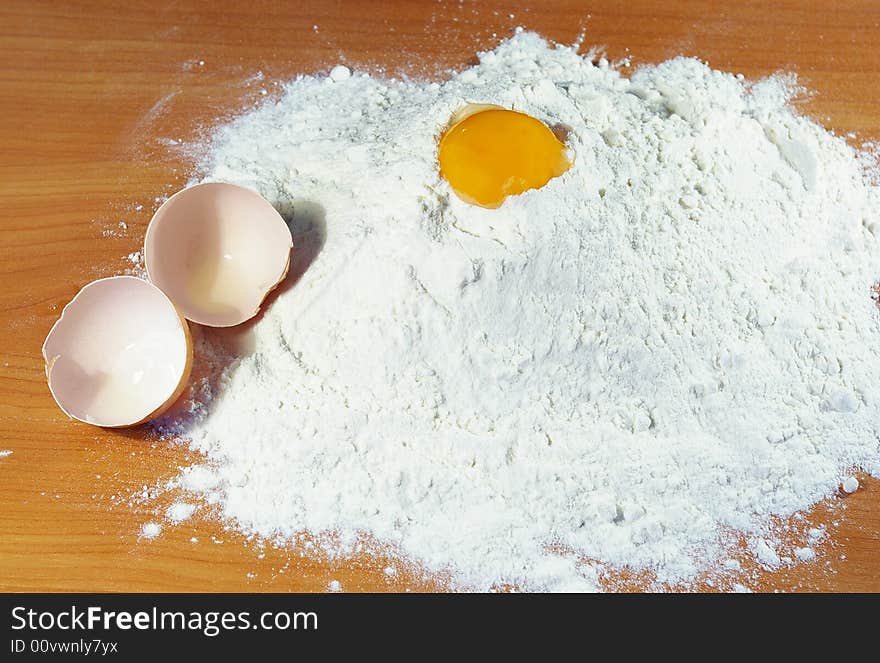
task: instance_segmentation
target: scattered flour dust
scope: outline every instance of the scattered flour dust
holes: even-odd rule
[[[745,532],[753,558],[767,568],[812,558],[812,548],[783,551],[767,532],[772,518],[789,516],[832,494],[855,466],[875,474],[880,470],[880,317],[871,293],[880,271],[880,192],[864,167],[871,159],[787,106],[797,88],[784,76],[752,83],[684,57],[637,70],[630,77],[521,31],[446,83],[383,80],[337,68],[328,76],[303,76],[285,85],[284,94],[218,129],[202,164],[201,177],[254,187],[288,217],[294,234],[293,287],[281,294],[254,328],[253,350],[227,367],[216,390],[194,385],[192,414],[162,423],[206,455],[207,463],[184,471],[182,484],[209,497],[238,529],[283,543],[311,532],[332,554],[361,539],[450,579],[454,588],[483,590],[509,583],[526,590],[594,590],[603,564],[650,570],[660,583],[689,581],[710,569],[735,572],[730,532]],[[436,141],[451,115],[467,102],[496,103],[534,115],[565,134],[576,161],[566,174],[491,211],[463,204],[437,174]]]
[[[143,525],[140,530],[140,536],[145,539],[151,540],[157,538],[161,534],[162,528],[160,524],[153,522],[148,522]]]
[[[167,520],[172,523],[177,524],[189,519],[197,509],[196,505],[179,501],[172,504],[166,511],[165,515]]]

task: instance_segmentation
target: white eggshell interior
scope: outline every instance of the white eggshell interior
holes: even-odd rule
[[[218,327],[237,325],[256,315],[264,298],[287,275],[293,238],[281,215],[260,195],[248,189],[225,183],[205,183],[180,191],[162,205],[151,220],[145,239],[145,265],[151,281],[164,291],[188,319],[201,324]]]
[[[188,327],[169,299],[158,288],[143,280],[128,275],[98,280],[85,286],[67,306],[47,337],[43,347],[50,390],[60,407],[69,415],[83,422],[110,427],[135,425],[152,417],[172,402],[181,392],[190,371],[192,354]]]

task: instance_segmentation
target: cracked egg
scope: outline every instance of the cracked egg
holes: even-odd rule
[[[265,298],[285,277],[289,268],[292,243],[291,233],[284,220],[271,204],[254,191],[229,183],[204,183],[181,190],[163,203],[153,216],[146,233],[144,250],[145,264],[150,280],[165,292],[188,320],[208,326],[225,327],[237,325],[255,316]]]
[[[180,396],[188,379],[192,363],[192,345],[188,325],[167,296],[157,287],[141,279],[130,276],[119,276],[97,280],[88,284],[67,304],[44,342],[43,349],[49,388],[59,407],[68,415],[82,422],[105,427],[123,427],[136,425],[161,414]]]

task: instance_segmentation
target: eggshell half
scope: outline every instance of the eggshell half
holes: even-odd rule
[[[179,397],[187,382],[192,364],[192,345],[188,325],[165,294],[155,286],[141,279],[129,276],[118,276],[95,281],[85,286],[66,306],[44,342],[43,352],[50,391],[63,412],[78,420],[103,427],[122,427],[135,425],[159,415]]]
[[[157,210],[148,227],[145,240],[145,265],[151,281],[165,292],[187,319],[207,326],[226,327],[239,324],[256,315],[264,299],[284,278],[289,267],[292,238],[286,223],[270,203],[251,190],[227,183],[204,183],[182,190],[170,198]]]

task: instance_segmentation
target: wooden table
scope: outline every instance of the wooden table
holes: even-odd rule
[[[14,451],[0,460],[0,590],[323,591],[334,578],[347,590],[424,590],[441,586],[413,570],[388,578],[381,560],[364,558],[330,561],[272,549],[263,552],[214,520],[195,520],[166,530],[156,541],[138,540],[138,528],[157,513],[154,506],[128,505],[129,494],[172,477],[188,451],[147,439],[146,430],[106,431],[71,422],[55,407],[46,386],[39,346],[61,308],[86,281],[123,271],[128,253],[139,250],[156,199],[182,186],[192,167],[185,146],[219,121],[258,102],[271,83],[304,72],[326,71],[340,61],[359,69],[438,77],[448,68],[465,66],[519,24],[569,44],[586,31],[585,47],[604,44],[611,59],[630,55],[636,65],[684,53],[699,56],[718,68],[754,76],[792,69],[818,94],[801,104],[806,112],[840,133],[857,132],[857,140],[880,138],[880,4],[875,0],[601,1],[469,2],[331,2],[327,0],[220,2],[133,0],[126,2],[5,0],[0,8],[0,340],[0,448]],[[832,535],[815,564],[756,577],[747,583],[754,589],[880,591],[880,483],[860,475],[864,487],[851,497],[833,496],[809,513],[805,522],[827,524]],[[609,588],[638,589],[646,578],[622,571],[608,575]]]

